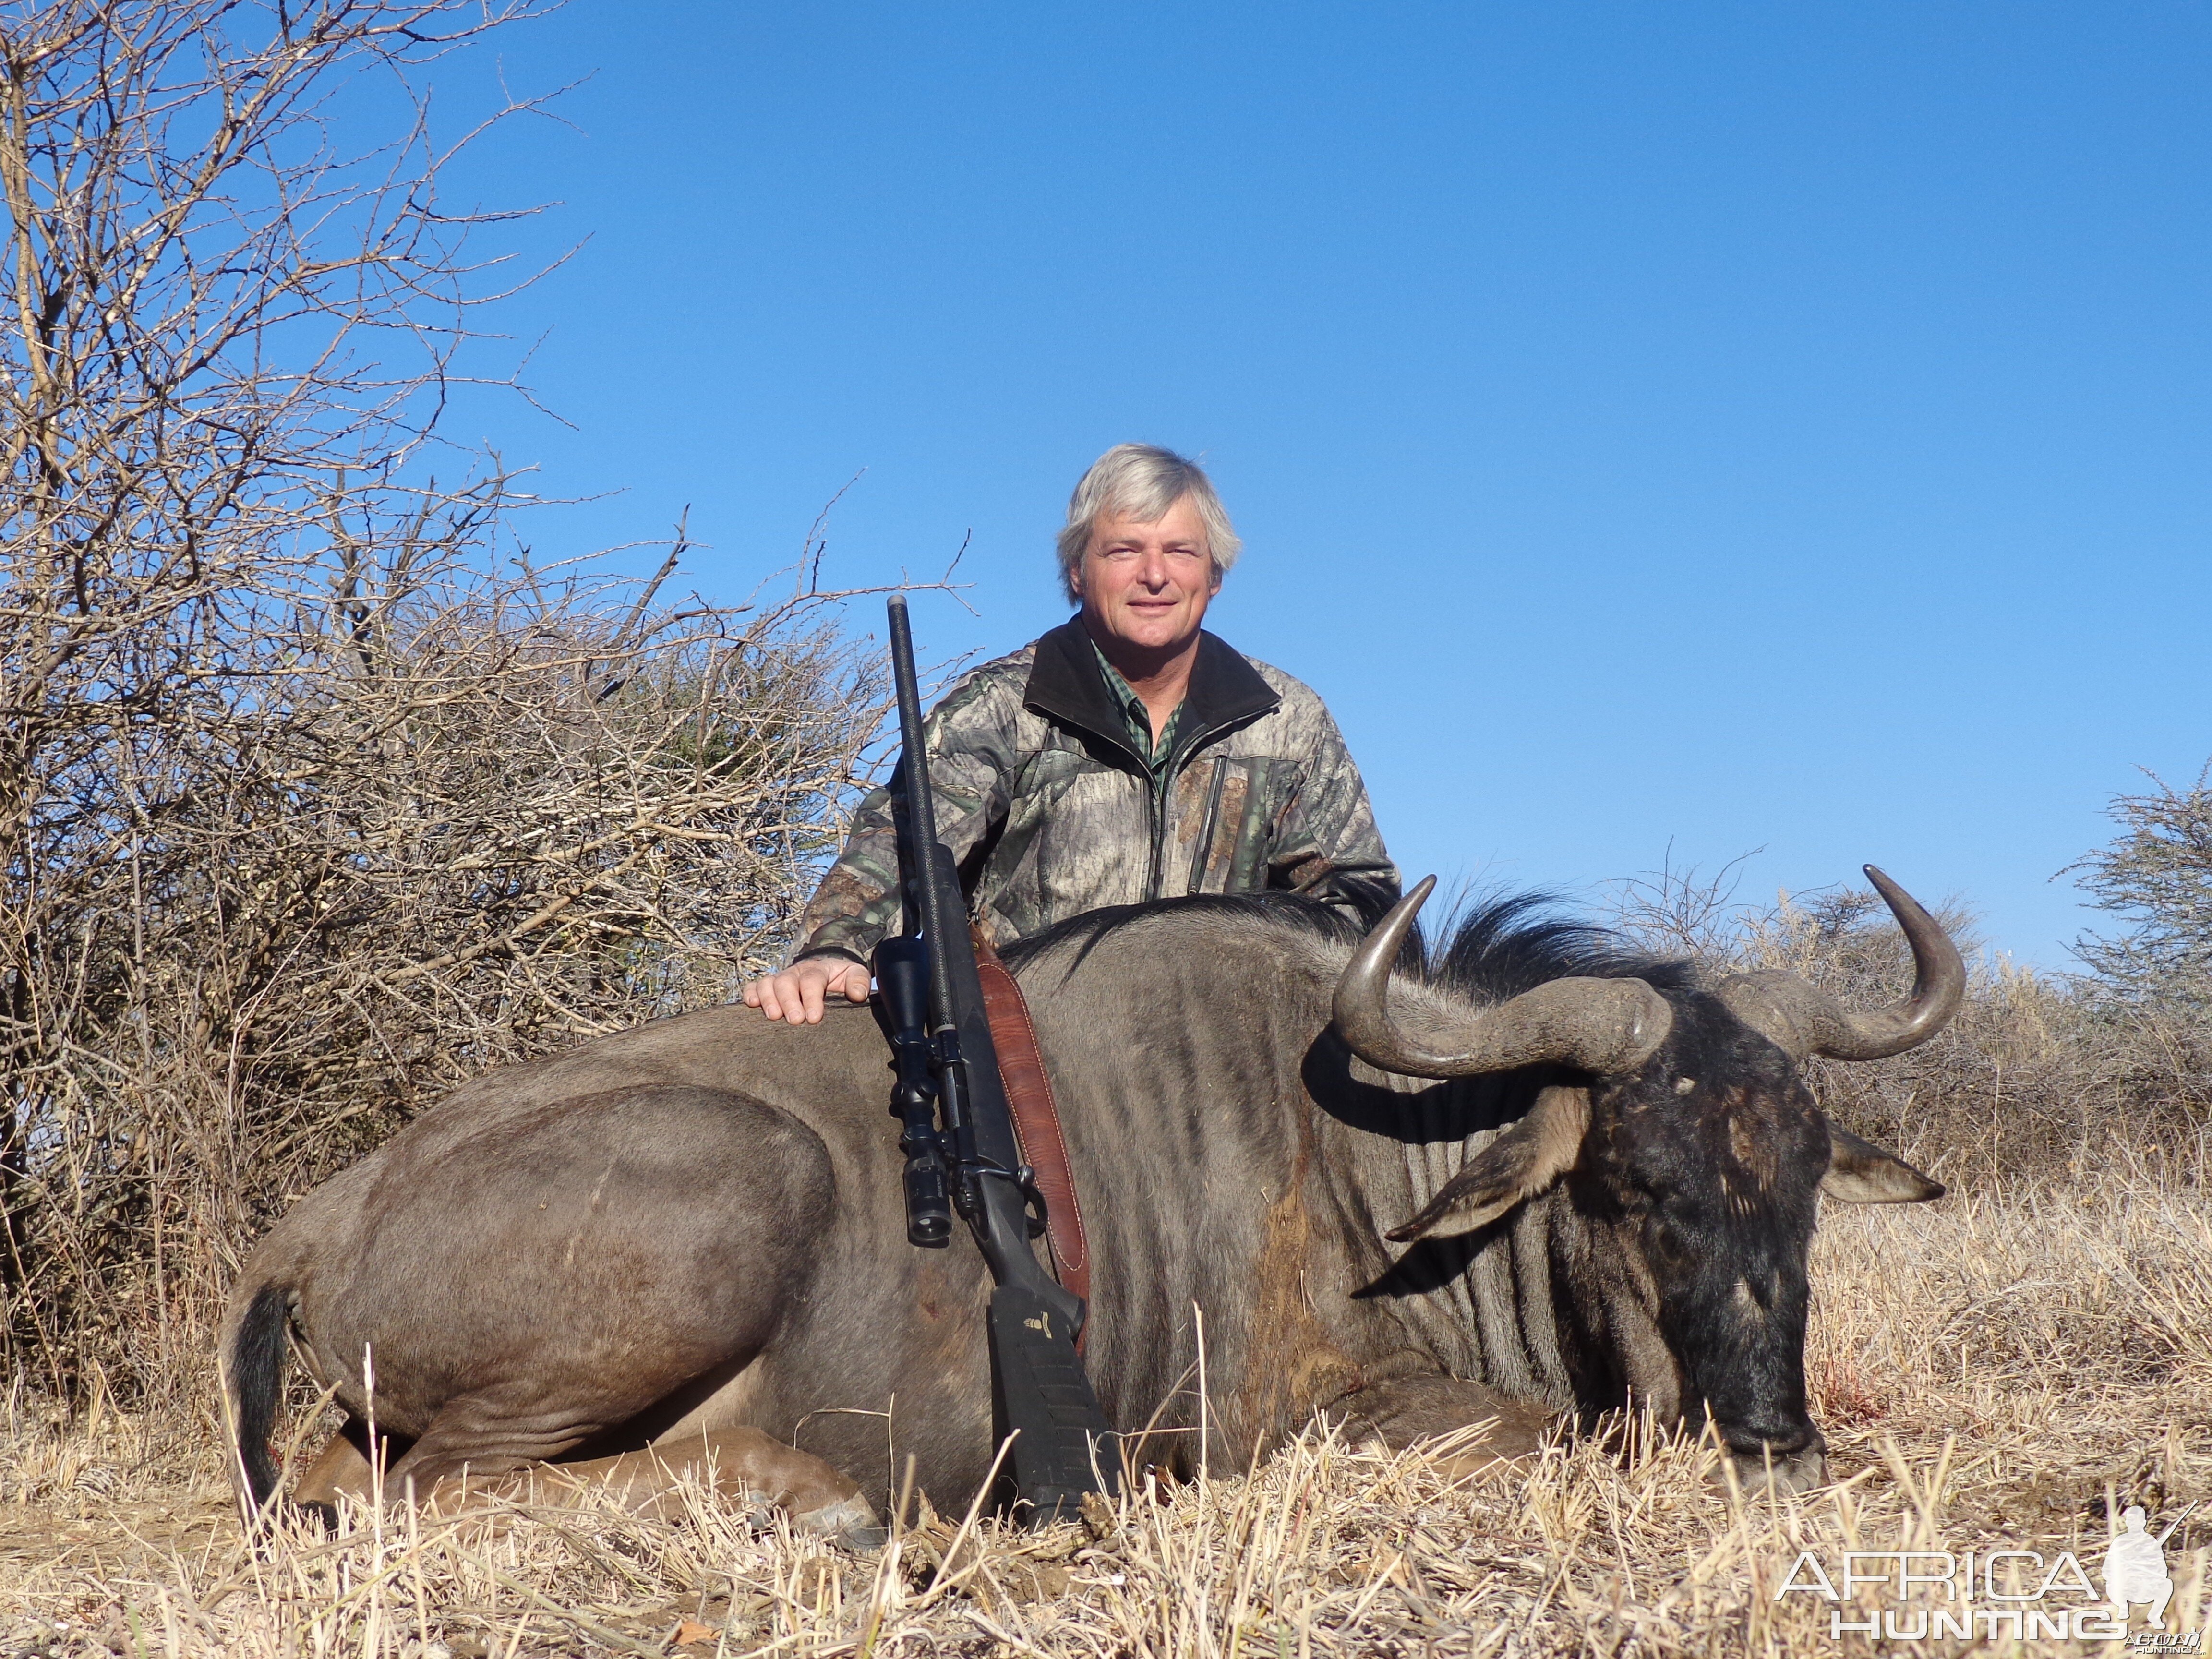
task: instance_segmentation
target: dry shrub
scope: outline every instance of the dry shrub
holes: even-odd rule
[[[41,986],[17,1039],[39,1061],[22,1069],[12,1209],[11,1336],[52,1390],[81,1393],[94,1365],[123,1393],[199,1369],[205,1328],[236,1257],[291,1198],[385,1139],[412,1110],[468,1074],[732,994],[738,980],[781,953],[821,857],[836,846],[858,752],[881,712],[873,682],[830,625],[826,596],[801,589],[753,610],[653,606],[643,583],[484,573],[475,547],[361,586],[348,601],[298,608],[250,640],[268,659],[243,692],[224,681],[80,757],[72,780],[99,815],[47,848],[47,932],[19,947],[39,961]]]
[[[514,274],[471,240],[508,216],[442,201],[440,174],[484,125],[532,114],[527,100],[473,113],[456,137],[433,122],[428,88],[436,65],[534,9],[528,0],[179,0],[156,6],[24,0],[0,7],[0,1346],[12,1373],[66,1404],[200,1386],[207,1325],[240,1246],[296,1194],[382,1139],[424,1097],[466,1073],[728,994],[737,976],[780,951],[817,860],[838,839],[844,793],[880,700],[838,637],[810,546],[794,584],[740,605],[672,598],[674,556],[650,581],[532,568],[516,538],[517,481],[491,457],[454,453],[437,434],[455,380],[508,384],[475,319]]]

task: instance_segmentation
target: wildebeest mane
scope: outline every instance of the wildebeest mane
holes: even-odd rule
[[[1555,979],[1571,976],[1643,979],[1662,990],[1688,988],[1694,978],[1692,964],[1636,951],[1610,929],[1557,913],[1554,896],[1534,891],[1478,897],[1446,923],[1447,935],[1432,947],[1418,938],[1410,945],[1403,969],[1485,1003],[1498,1002]],[[1261,921],[1335,945],[1353,945],[1388,908],[1389,900],[1360,904],[1361,915],[1347,915],[1340,906],[1289,892],[1264,891],[1250,894],[1182,896],[1090,911],[1001,949],[1001,957],[1013,967],[1073,941],[1078,963],[1104,939],[1134,924],[1169,915]]]
[[[1556,912],[1557,898],[1541,892],[1488,895],[1473,901],[1448,923],[1449,935],[1430,955],[1425,973],[1429,981],[1486,1003],[1501,1001],[1554,980],[1567,977],[1641,978],[1662,991],[1691,988],[1695,970],[1687,961],[1660,957],[1634,949],[1614,931]]]

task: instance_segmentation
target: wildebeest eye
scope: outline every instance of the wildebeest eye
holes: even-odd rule
[[[1651,1253],[1657,1265],[1668,1271],[1678,1269],[1689,1259],[1684,1241],[1673,1226],[1663,1221],[1656,1221],[1650,1227],[1648,1235]]]

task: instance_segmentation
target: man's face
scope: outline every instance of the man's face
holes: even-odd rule
[[[1170,651],[1188,642],[1198,632],[1209,600],[1220,589],[1201,519],[1188,497],[1176,501],[1161,519],[1149,524],[1115,514],[1102,515],[1093,526],[1086,550],[1075,573],[1077,591],[1094,633],[1146,652]]]

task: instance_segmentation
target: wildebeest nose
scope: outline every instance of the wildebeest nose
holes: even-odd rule
[[[1764,1455],[1780,1456],[1793,1455],[1808,1449],[1820,1451],[1826,1444],[1816,1426],[1808,1419],[1794,1424],[1784,1420],[1766,1424],[1741,1423],[1724,1425],[1723,1437],[1731,1451],[1739,1456],[1756,1459]]]

